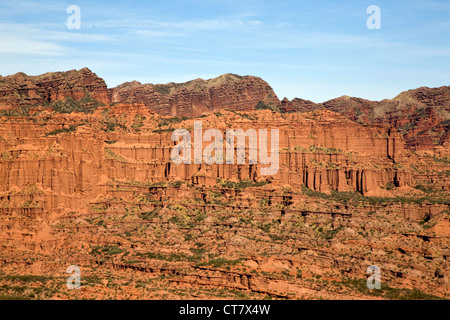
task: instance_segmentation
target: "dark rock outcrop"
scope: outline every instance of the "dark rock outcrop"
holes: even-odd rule
[[[77,100],[89,95],[93,99],[105,103],[109,103],[108,90],[105,81],[87,68],[77,70],[72,70],[64,72],[51,72],[36,76],[29,76],[21,72],[10,76],[0,77],[0,107],[12,107],[40,105],[58,100],[63,100],[68,97]]]
[[[144,84],[135,81],[126,83],[111,89],[111,102],[143,103],[152,110],[162,115],[166,115],[183,117],[191,117],[213,112],[225,108],[236,111],[243,110],[253,110],[261,102],[271,105],[277,105],[281,104],[272,88],[265,81],[260,78],[251,76],[240,76],[232,74],[227,74],[208,80],[198,79],[183,83],[170,83],[162,85]]]

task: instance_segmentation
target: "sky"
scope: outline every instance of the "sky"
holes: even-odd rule
[[[227,73],[259,76],[271,85],[279,99],[296,97],[320,102],[346,95],[375,100],[394,97],[403,91],[424,86],[433,87],[449,85],[450,65],[450,0],[372,0],[368,1],[330,0],[301,1],[297,0],[160,0],[138,1],[123,0],[93,1],[34,1],[0,0],[0,75],[4,76],[20,72],[36,75],[52,71],[63,71],[87,67],[104,79],[110,88],[127,81],[135,80],[145,83],[183,82],[198,78],[209,79]],[[366,22],[374,13],[366,11],[371,4],[380,7],[380,29],[369,29]],[[69,29],[67,21],[73,13],[66,10],[71,4],[80,7],[80,29]]]

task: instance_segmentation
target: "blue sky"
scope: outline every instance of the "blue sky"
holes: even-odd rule
[[[31,75],[88,67],[104,79],[110,88],[127,81],[137,80],[143,83],[183,82],[197,78],[209,79],[225,73],[260,76],[271,85],[280,99],[297,97],[321,102],[344,95],[355,96],[373,100],[392,98],[402,91],[422,86],[435,87],[449,84],[450,64],[450,0],[339,1],[259,0],[219,0],[81,1],[31,1],[1,0],[0,5],[0,74],[4,76],[21,71]],[[66,25],[68,6],[74,4],[81,8],[81,30],[69,30]],[[369,5],[378,5],[381,10],[381,30],[369,30],[365,24],[370,15],[366,11]]]

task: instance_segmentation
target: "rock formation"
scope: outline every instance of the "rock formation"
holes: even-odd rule
[[[93,99],[105,103],[109,102],[107,86],[103,80],[87,68],[79,70],[72,70],[65,72],[51,72],[37,76],[29,76],[21,72],[15,74],[10,76],[0,77],[0,107],[12,107],[40,105],[58,100],[63,100],[68,97],[77,100],[89,95]]]
[[[104,81],[87,68],[63,72],[52,72],[37,76],[28,76],[22,73],[0,78],[0,111],[2,108],[50,104],[60,106],[54,101],[64,101],[73,106],[66,108],[66,112],[94,109],[98,106],[97,102],[105,104],[122,102],[143,104],[151,110],[161,115],[177,117],[193,117],[211,113],[225,108],[236,111],[247,111],[266,108],[288,112],[308,112],[320,109],[327,109],[341,114],[351,120],[366,124],[386,124],[394,127],[404,136],[407,146],[412,150],[432,150],[441,154],[448,154],[444,145],[449,138],[448,134],[450,123],[450,87],[430,88],[424,87],[401,93],[396,98],[374,101],[345,96],[320,103],[297,98],[290,101],[286,98],[280,101],[268,83],[258,77],[227,74],[208,80],[198,79],[183,83],[153,84],[142,84],[136,81],[127,82],[109,90]],[[75,100],[67,102],[67,98]]]
[[[437,88],[430,88],[424,87],[404,92],[392,99],[387,99],[380,101],[371,101],[359,98],[345,96],[327,101],[323,103],[317,104],[301,99],[295,99],[291,101],[286,99],[282,101],[282,105],[285,110],[303,112],[324,108],[339,113],[352,120],[367,124],[377,124],[381,123],[390,125],[397,129],[404,137],[408,147],[413,150],[432,150],[436,148],[440,150],[444,143],[448,139],[448,134],[450,123],[450,87],[445,86]]]
[[[184,83],[179,84],[171,83],[163,85],[142,84],[136,81],[123,84],[112,89],[112,102],[143,103],[150,109],[162,115],[166,115],[182,117],[191,117],[213,112],[224,108],[225,107],[232,110],[252,110],[257,106],[259,102],[270,104],[279,105],[279,101],[272,89],[265,81],[257,77],[249,76],[244,77],[232,74],[228,74],[209,80],[198,79]]]
[[[430,299],[450,297],[449,271],[450,203],[450,162],[447,153],[449,141],[446,137],[440,148],[411,151],[402,133],[384,121],[374,121],[381,114],[380,105],[355,98],[340,98],[319,106],[307,100],[279,101],[266,84],[257,78],[227,75],[211,80],[196,80],[184,84],[148,85],[131,82],[108,91],[87,69],[82,69],[87,85],[75,84],[79,73],[48,74],[35,78],[18,75],[2,78],[2,94],[3,108],[0,113],[0,294],[4,298],[70,299],[77,298],[100,299],[219,299],[265,298],[288,299]],[[224,133],[229,129],[279,129],[279,172],[271,176],[260,175],[261,164],[176,164],[171,160],[172,131],[183,128],[192,132],[195,121],[202,121],[203,131],[214,127]],[[398,97],[400,105],[422,103],[445,112],[446,100],[442,96],[444,89],[414,90]],[[67,290],[64,284],[68,265],[78,265],[82,271],[82,290]],[[382,291],[372,291],[366,287],[368,265],[378,265],[382,271]],[[87,94],[105,104],[69,111],[72,101],[81,101]],[[44,88],[42,79],[55,82],[30,96],[30,87]],[[350,109],[363,105],[366,116],[351,114]],[[290,112],[253,109],[260,108],[291,108]],[[18,85],[16,77],[25,77],[27,86]],[[14,92],[23,87],[20,104]],[[390,113],[400,122],[402,113]]]

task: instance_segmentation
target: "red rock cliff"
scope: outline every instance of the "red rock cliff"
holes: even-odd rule
[[[260,78],[251,76],[240,76],[232,74],[226,74],[219,77],[208,80],[198,79],[183,83],[169,83],[164,85],[142,84],[136,81],[123,84],[111,90],[112,102],[142,103],[152,110],[162,115],[180,116],[189,117],[198,116],[204,113],[210,113],[225,108],[233,110],[254,110],[260,101],[267,104],[280,105],[279,101],[269,84]]]
[[[87,68],[77,70],[72,70],[64,72],[51,72],[37,76],[29,76],[21,72],[10,76],[0,77],[0,107],[10,107],[38,105],[57,100],[63,100],[67,97],[77,100],[88,95],[93,99],[105,103],[109,103],[108,90],[105,81],[97,76],[97,75]]]

